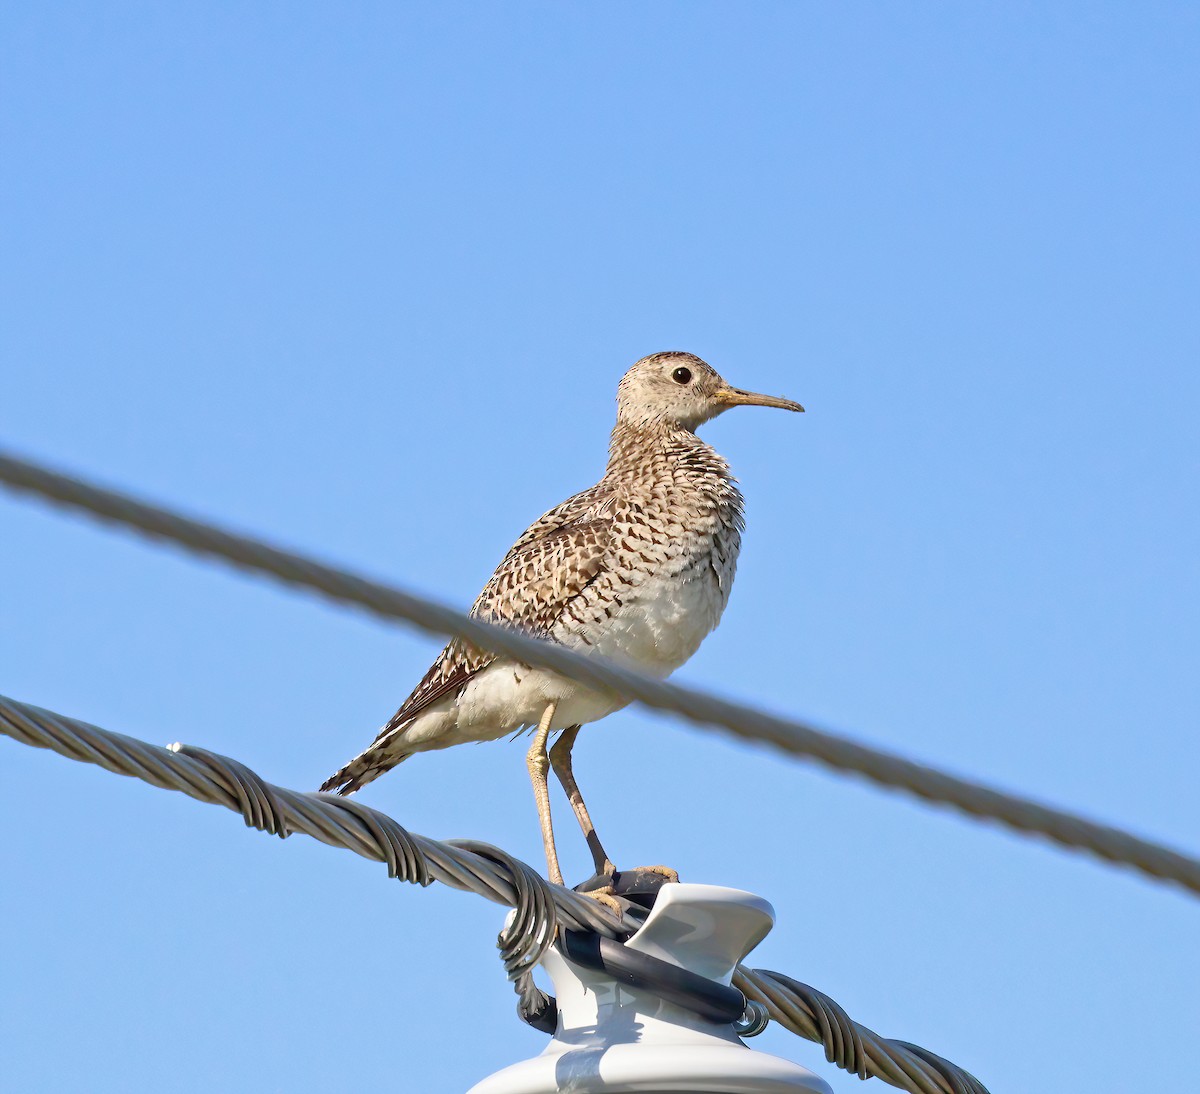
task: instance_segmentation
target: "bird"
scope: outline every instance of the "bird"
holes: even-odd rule
[[[706,361],[688,352],[666,351],[641,358],[621,378],[606,470],[599,482],[546,512],[517,539],[475,601],[470,616],[664,679],[686,662],[718,623],[730,597],[744,529],[744,501],[726,460],[695,434],[698,428],[732,406],[762,406],[802,412],[799,402],[733,388]],[[622,708],[629,700],[456,639],[451,640],[371,745],[328,779],[320,790],[350,795],[418,752],[534,732],[526,762],[535,797],[550,882],[563,885],[551,819],[547,773],[552,767],[574,811],[601,879],[617,873],[597,834],[573,773],[571,752],[581,728]]]

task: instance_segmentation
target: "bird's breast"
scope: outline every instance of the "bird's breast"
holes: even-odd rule
[[[590,589],[586,603],[577,614],[582,626],[570,626],[558,639],[653,675],[666,676],[686,662],[717,625],[728,601],[741,540],[736,524],[727,523],[707,528],[666,525],[665,534],[640,535],[635,530],[616,541],[616,550],[603,579]]]
[[[719,457],[704,448],[713,467],[700,471],[667,459],[645,477],[632,480],[617,494],[608,517],[603,561],[594,580],[568,604],[554,628],[553,638],[582,652],[593,652],[643,672],[665,677],[684,663],[719,622],[729,596],[739,554],[742,523],[742,498]]]
[[[727,599],[717,582],[713,570],[698,566],[682,574],[651,574],[621,597],[607,625],[595,643],[596,652],[647,673],[666,676],[688,660],[719,621]]]

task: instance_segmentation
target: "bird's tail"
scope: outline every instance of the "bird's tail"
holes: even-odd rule
[[[394,740],[388,741],[385,735],[329,778],[319,788],[321,792],[332,792],[342,795],[351,795],[413,754],[400,750]]]

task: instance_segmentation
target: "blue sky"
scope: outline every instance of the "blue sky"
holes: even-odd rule
[[[466,606],[525,524],[600,474],[617,378],[639,355],[671,347],[700,353],[737,385],[799,398],[806,416],[732,411],[704,431],[733,464],[748,498],[748,537],[726,621],[677,677],[1199,851],[1200,592],[1198,230],[1200,18],[1194,5],[394,5],[9,4],[0,15],[1,439],[4,445]],[[460,1089],[545,1043],[518,1022],[493,944],[501,910],[465,893],[397,887],[374,865],[305,840],[264,839],[225,812],[0,740],[1,1006],[6,1080],[22,1091]],[[686,879],[749,888],[774,902],[780,922],[752,959],[825,989],[861,1022],[954,1059],[999,1091],[1108,1091],[1194,1085],[1190,1057],[1153,1046],[1192,1043],[1200,1021],[1196,901],[1127,873],[632,709],[584,732],[576,768],[603,836],[621,863],[671,862]],[[235,756],[283,785],[313,787],[366,742],[426,669],[436,643],[0,495],[0,692],[161,743],[179,739]],[[539,840],[520,745],[494,744],[417,758],[361,795],[422,834],[484,838],[537,863]],[[839,1092],[860,1089],[810,1045],[772,1028],[756,1044],[817,1069]],[[587,852],[563,824],[567,875],[588,873]]]

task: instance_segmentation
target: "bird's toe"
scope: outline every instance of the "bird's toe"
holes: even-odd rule
[[[622,918],[625,910],[620,900],[615,896],[611,890],[597,889],[588,891],[583,894],[608,909],[618,920]]]
[[[666,882],[673,883],[679,883],[680,878],[678,872],[672,868],[664,865],[652,865],[636,868],[630,873],[641,874],[647,874],[659,876]]]

